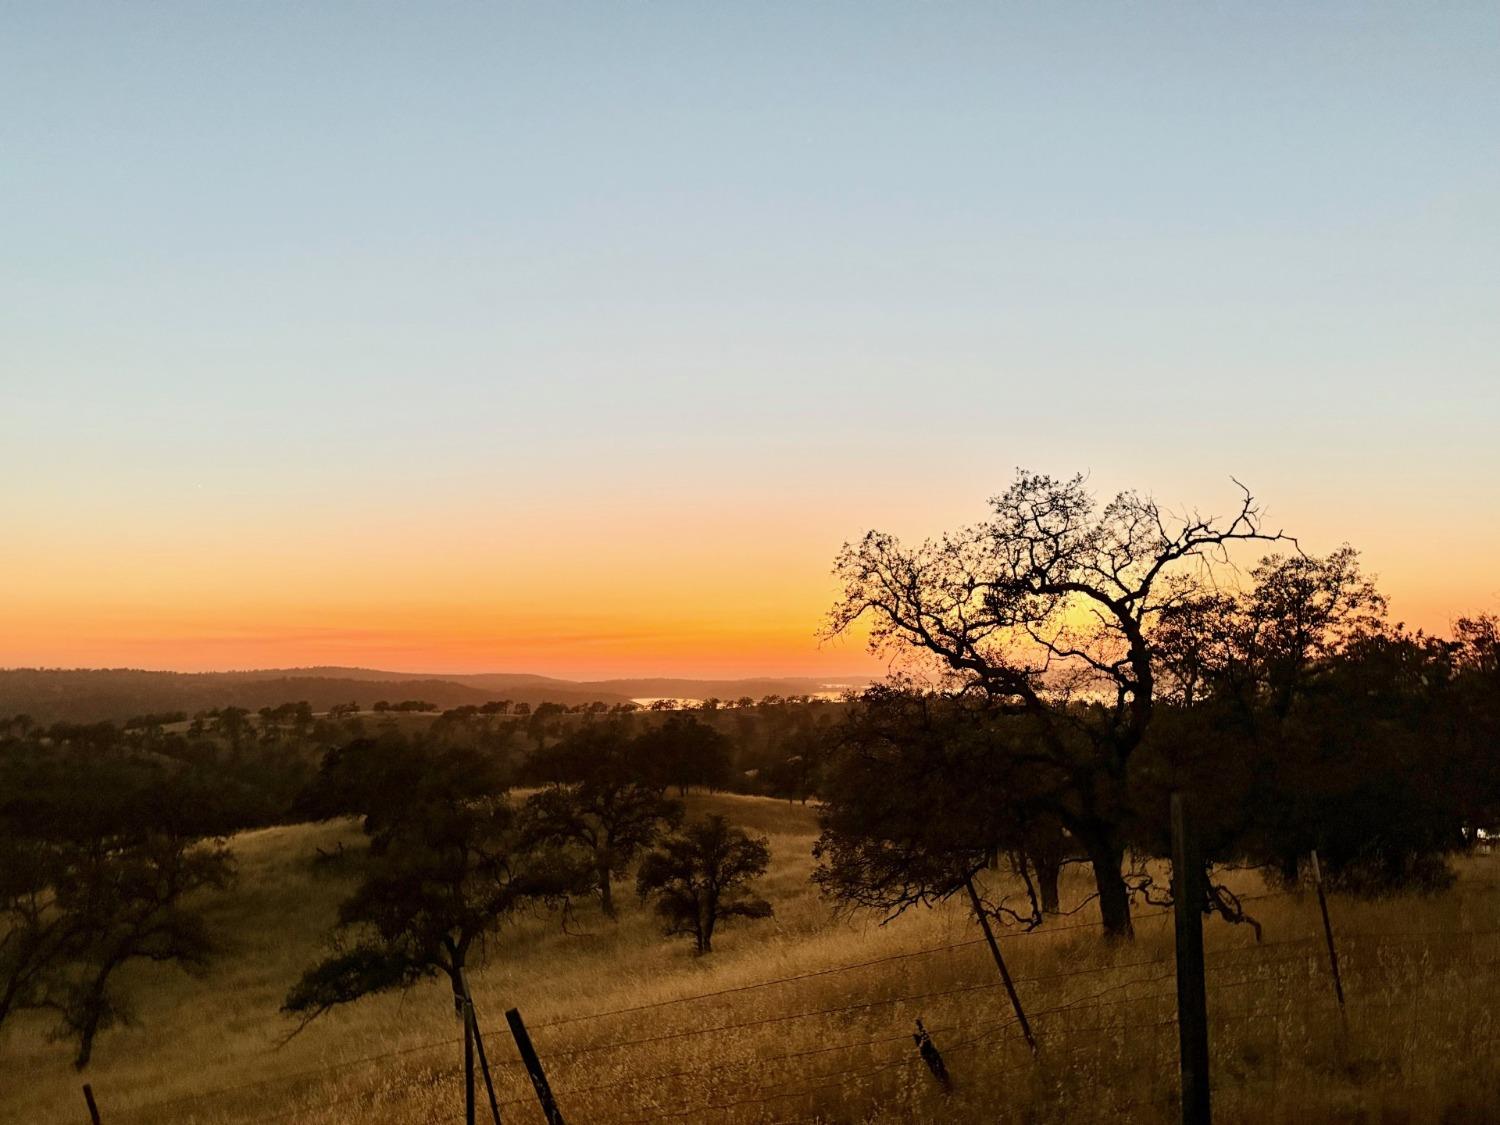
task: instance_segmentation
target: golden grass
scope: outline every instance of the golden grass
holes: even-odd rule
[[[1091,906],[1032,935],[1003,934],[1002,945],[1043,1044],[1039,1061],[1027,1052],[978,931],[956,903],[878,926],[874,918],[835,919],[809,884],[812,810],[756,798],[694,796],[692,812],[717,811],[771,839],[774,868],[763,884],[777,918],[723,929],[711,957],[693,958],[687,941],[662,939],[649,912],[625,896],[616,926],[584,908],[565,934],[554,919],[528,918],[507,930],[472,983],[507,1122],[540,1120],[502,1016],[513,1005],[525,1015],[567,1118],[574,1123],[654,1119],[733,1122],[1070,1121],[1174,1119],[1177,1077],[1170,916],[1141,918],[1136,942],[1112,947],[1100,941]],[[1500,1069],[1492,1059],[1500,949],[1500,928],[1500,860],[1463,860],[1457,887],[1439,897],[1332,902],[1350,1007],[1346,1034],[1333,1000],[1315,898],[1308,894],[1263,898],[1251,907],[1266,927],[1259,948],[1247,928],[1208,923],[1215,1115],[1219,1121],[1431,1122],[1500,1120]],[[442,983],[366,1000],[332,1013],[280,1048],[290,1024],[276,1012],[286,988],[320,952],[348,877],[314,868],[313,849],[359,838],[351,823],[264,830],[239,836],[240,883],[208,907],[225,950],[203,978],[151,968],[133,970],[140,1024],[104,1035],[88,1074],[107,1123],[416,1122],[462,1119],[460,1030]],[[0,1121],[81,1121],[85,1110],[66,1046],[45,1042],[45,1021],[23,1019],[0,1036]],[[945,1097],[917,1058],[909,1034],[918,1015],[932,1031],[956,1083]],[[957,943],[957,948],[814,976],[821,970]],[[1081,871],[1065,887],[1076,902],[1088,889]],[[660,1007],[592,1018],[573,1017],[657,1003]],[[802,980],[726,992],[788,975]],[[1241,877],[1241,890],[1262,890],[1253,876]]]

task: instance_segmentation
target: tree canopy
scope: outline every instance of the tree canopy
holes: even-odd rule
[[[399,737],[359,742],[330,755],[320,781],[325,791],[340,792],[339,780],[349,778],[348,802],[365,815],[365,830],[372,844],[361,883],[340,906],[335,953],[308,969],[287,995],[283,1009],[308,1021],[333,1006],[439,974],[447,976],[457,1004],[464,995],[464,970],[476,952],[482,952],[508,917],[527,907],[558,907],[587,884],[587,870],[535,838],[508,797],[493,763],[471,750],[449,747],[435,753]]]
[[[844,590],[830,617],[828,633],[838,634],[867,619],[875,651],[917,653],[943,672],[959,690],[981,694],[999,707],[1028,717],[1034,736],[1038,768],[1052,771],[1057,781],[1048,804],[1092,861],[1105,929],[1116,936],[1131,933],[1129,898],[1121,867],[1129,828],[1128,783],[1132,758],[1149,730],[1156,700],[1157,662],[1148,635],[1158,619],[1194,591],[1193,568],[1214,561],[1231,542],[1283,538],[1262,529],[1260,512],[1246,491],[1230,516],[1173,515],[1148,496],[1124,491],[1101,506],[1080,475],[1066,480],[1022,471],[1008,489],[991,500],[991,518],[911,548],[875,530],[842,550],[835,565]]]
[[[765,918],[773,914],[771,903],[750,893],[749,884],[765,873],[771,858],[766,838],[752,838],[717,814],[687,824],[680,832],[668,837],[640,863],[636,886],[642,899],[653,898],[667,935],[690,934],[697,953],[706,954],[712,951],[712,939],[719,924],[730,917]]]

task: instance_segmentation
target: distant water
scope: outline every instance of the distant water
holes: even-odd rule
[[[702,705],[702,699],[683,697],[635,697],[631,701],[642,707],[649,707],[653,704],[664,699],[673,701],[683,708],[696,708]],[[810,698],[822,700],[836,701],[842,698],[845,689],[804,693]]]

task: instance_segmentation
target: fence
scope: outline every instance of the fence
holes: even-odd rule
[[[651,1121],[710,1120],[719,1114],[785,1122],[829,1119],[818,1105],[836,1097],[841,1111],[883,1104],[908,1111],[946,1097],[945,1080],[961,1094],[987,1090],[998,1095],[1039,1075],[1070,1074],[1103,1115],[1148,1108],[1158,1116],[1178,1113],[1175,1079],[1160,1072],[1175,1056],[1177,959],[1172,953],[1094,943],[1076,953],[1102,962],[1013,975],[1038,1046],[1034,1057],[980,937],[685,996],[563,1016],[532,1024],[540,1060],[552,1083],[561,1119],[629,1125]],[[1204,972],[1215,1055],[1214,1090],[1277,1088],[1284,1051],[1339,1053],[1348,1029],[1330,1018],[1342,1010],[1321,930],[1313,934],[1208,952]],[[335,1090],[336,1075],[440,1053],[459,1056],[463,1037],[451,1036],[262,1079],[111,1110],[108,1090],[96,1090],[104,1123],[212,1120],[241,1123],[318,1119],[375,1119],[408,1099],[420,1099],[424,1111],[405,1114],[411,1120],[431,1118],[434,1104],[449,1098],[460,1117],[463,1064],[422,1065],[361,1091]],[[1402,1012],[1417,1022],[1426,1011],[1407,971],[1464,974],[1470,982],[1500,966],[1499,928],[1340,930],[1332,923],[1342,961],[1341,991],[1353,1024]],[[545,1120],[521,1056],[503,1035],[497,1012],[479,1012],[489,1032],[498,1116],[508,1122]],[[1069,922],[1000,938],[1012,957],[1030,942],[1081,937],[1099,922]],[[1233,1065],[1259,1035],[1272,1035],[1271,1069]],[[1246,897],[1243,902],[1294,899],[1315,931],[1316,907],[1297,890]],[[812,981],[850,994],[838,1003],[796,1003]],[[1174,915],[1166,908],[1135,915],[1142,936]],[[904,986],[870,996],[874,975],[888,983],[898,964]],[[259,1112],[271,1098],[290,1099],[273,1112]],[[742,1011],[749,999],[771,1010]],[[490,1105],[482,1101],[478,1115],[489,1121]],[[918,1018],[927,1021],[923,1035],[913,1035]]]

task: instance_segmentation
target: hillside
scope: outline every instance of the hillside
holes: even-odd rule
[[[504,698],[534,704],[547,701],[571,705],[599,700],[609,703],[622,702],[628,697],[569,686],[555,687],[545,681],[498,689],[427,677],[328,676],[273,672],[193,673],[124,669],[94,670],[0,669],[0,715],[26,713],[40,723],[122,721],[139,714],[178,711],[189,712],[231,706],[252,709],[305,700],[318,712],[335,704],[356,701],[368,707],[375,700],[421,699],[447,708]]]
[[[403,681],[433,678],[487,690],[513,693],[536,689],[586,693],[590,699],[639,698],[643,697],[734,700],[747,696],[758,700],[767,695],[794,695],[824,693],[867,684],[869,675],[852,674],[840,677],[769,676],[719,679],[680,677],[628,677],[578,681],[526,673],[410,673],[330,666],[224,673],[228,676],[262,678],[310,676],[360,680]]]
[[[617,926],[585,905],[564,928],[553,918],[529,917],[504,934],[472,983],[506,1121],[540,1120],[501,1014],[514,1005],[525,1016],[568,1121],[624,1124],[633,1121],[816,1122],[1176,1120],[1170,913],[1141,907],[1136,942],[1112,947],[1099,940],[1089,906],[1028,936],[1006,930],[1000,940],[1042,1045],[1034,1061],[1018,1034],[989,956],[959,904],[911,912],[883,928],[871,918],[837,919],[809,886],[812,811],[758,798],[693,796],[693,812],[718,811],[770,838],[774,866],[763,887],[777,917],[724,928],[710,957],[694,958],[683,939],[663,940],[650,914],[625,893]],[[349,822],[246,832],[233,842],[242,867],[238,885],[208,908],[221,953],[202,977],[132,966],[138,1025],[105,1033],[88,1075],[110,1125],[228,1125],[269,1119],[325,1125],[357,1119],[408,1125],[461,1118],[459,1030],[443,987],[435,983],[343,1007],[280,1046],[291,1026],[276,1008],[297,973],[320,954],[351,872],[315,862],[318,852],[361,840]],[[1332,999],[1315,899],[1265,891],[1251,875],[1236,876],[1266,930],[1259,947],[1247,927],[1207,924],[1216,1119],[1224,1122],[1330,1120],[1481,1121],[1500,1098],[1489,1056],[1500,899],[1495,858],[1461,860],[1458,886],[1439,896],[1366,902],[1332,898],[1351,1016],[1345,1034]],[[28,1016],[0,1036],[0,1122],[75,1121],[83,1109],[67,1046],[45,1041],[46,1020]],[[909,1033],[917,1016],[931,1029],[956,1086],[945,1098],[915,1054]],[[1065,896],[1080,903],[1088,889],[1075,874]]]
[[[179,711],[192,712],[228,706],[256,709],[288,702],[308,701],[316,712],[349,700],[368,705],[376,700],[420,699],[448,708],[503,699],[535,705],[545,702],[573,705],[595,702],[614,704],[645,697],[737,699],[746,696],[810,694],[836,687],[828,681],[800,677],[711,680],[668,678],[623,679],[582,682],[521,673],[434,675],[339,667],[316,667],[197,673],[133,669],[0,669],[0,716],[26,713],[39,723],[121,721],[140,714]]]
[[[503,690],[536,686],[546,686],[568,689],[579,687],[577,683],[559,678],[523,673],[451,674],[445,673],[413,673],[343,666],[312,666],[308,667],[254,670],[221,673],[228,677],[258,678],[315,677],[367,681],[400,682],[415,680],[440,680],[474,687]]]

